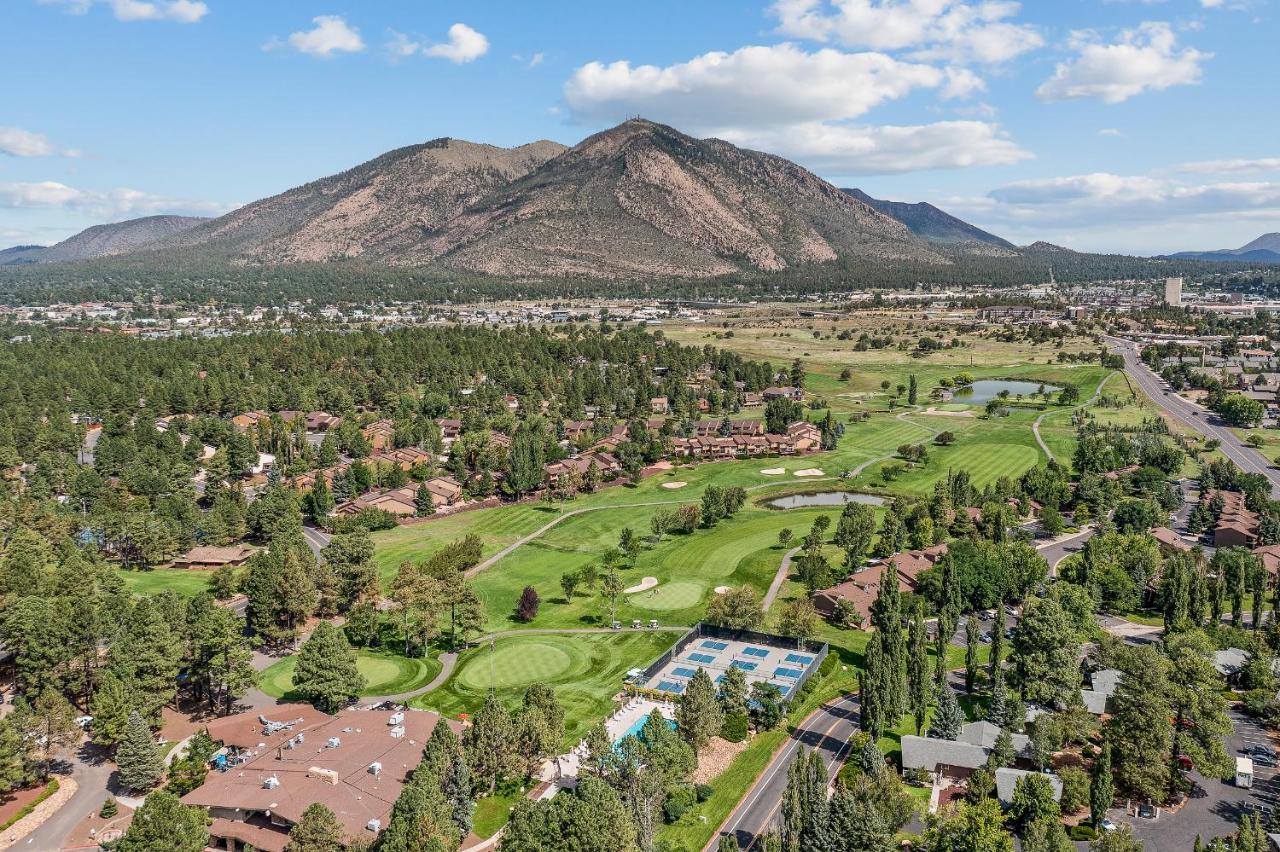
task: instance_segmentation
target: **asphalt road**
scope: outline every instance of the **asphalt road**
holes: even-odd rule
[[[1272,485],[1272,497],[1280,500],[1280,473],[1259,453],[1246,445],[1212,413],[1173,393],[1166,394],[1159,378],[1141,361],[1135,344],[1108,336],[1107,341],[1125,360],[1126,371],[1134,382],[1161,408],[1173,418],[1209,438],[1219,440],[1223,453],[1243,471],[1265,475]]]
[[[757,841],[776,821],[788,780],[788,769],[802,748],[819,750],[832,773],[846,756],[848,739],[858,730],[858,698],[856,694],[848,694],[824,704],[801,723],[772,760],[756,783],[730,815],[721,831],[714,836],[704,849],[715,849],[722,836],[734,836],[742,849],[752,849]]]

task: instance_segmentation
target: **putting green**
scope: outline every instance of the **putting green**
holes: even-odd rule
[[[651,590],[629,596],[627,600],[630,605],[653,610],[665,611],[686,609],[696,604],[701,600],[706,588],[704,584],[693,581],[677,581],[661,585]]]
[[[356,663],[358,671],[364,676],[367,686],[359,693],[363,696],[388,695],[411,691],[428,683],[442,667],[436,659],[412,659],[386,652],[361,649],[356,652]],[[293,689],[293,677],[297,659],[296,653],[279,661],[262,671],[259,685],[263,692],[275,698],[288,698]]]
[[[459,682],[468,687],[486,690],[490,688],[505,689],[524,686],[537,682],[550,682],[558,680],[575,665],[575,658],[561,645],[534,640],[518,644],[503,644],[492,649],[484,648],[470,658],[458,675]]]

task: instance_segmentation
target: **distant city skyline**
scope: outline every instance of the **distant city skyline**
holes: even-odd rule
[[[390,149],[445,136],[509,146],[545,138],[569,144],[634,114],[792,159],[835,184],[893,200],[926,201],[1019,244],[1041,239],[1082,250],[1146,254],[1236,247],[1280,226],[1280,124],[1270,91],[1280,71],[1272,43],[1278,28],[1276,5],[1268,0],[1080,0],[1070,3],[987,0],[803,0],[553,4],[400,0],[343,4],[316,0],[6,0],[0,14],[6,44],[0,74],[8,84],[0,104],[0,246],[56,242],[90,225],[154,214],[213,215],[363,162]]]

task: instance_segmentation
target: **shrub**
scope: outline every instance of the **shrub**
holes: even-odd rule
[[[523,622],[528,622],[535,618],[538,612],[540,601],[537,591],[531,586],[526,586],[523,591],[517,605],[515,614],[517,619]]]
[[[720,734],[723,739],[733,743],[741,742],[747,738],[749,721],[747,715],[743,713],[734,713],[726,716],[723,721]]]
[[[1065,767],[1058,773],[1063,786],[1060,802],[1061,812],[1065,815],[1071,815],[1079,812],[1089,805],[1090,778],[1085,771],[1076,767]]]
[[[99,816],[104,819],[109,819],[115,817],[118,813],[118,806],[117,802],[114,798],[109,796],[105,800],[99,812]]]
[[[693,788],[686,784],[679,784],[668,788],[666,798],[663,807],[664,817],[668,823],[675,823],[696,804],[696,794]]]
[[[695,790],[696,799],[698,803],[703,803],[711,798],[715,791],[711,785],[705,783],[696,785]]]
[[[922,768],[915,768],[907,770],[904,774],[904,778],[909,785],[920,787],[926,786],[930,784],[930,773],[926,770]]]
[[[1068,833],[1069,839],[1073,841],[1089,841],[1095,839],[1096,833],[1092,828],[1086,825],[1077,825],[1069,828]]]

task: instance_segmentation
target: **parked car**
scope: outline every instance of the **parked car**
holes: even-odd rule
[[[1101,829],[1105,832],[1110,832],[1115,831],[1120,827],[1108,817],[1104,817],[1100,823]]]
[[[993,639],[993,634],[989,631],[981,634],[980,639],[981,643],[986,644],[990,644]]]

